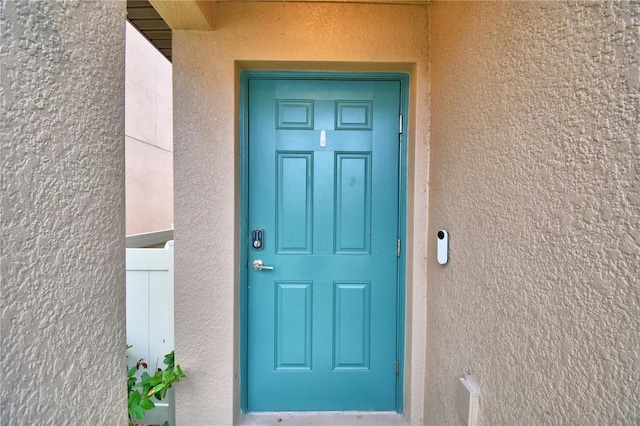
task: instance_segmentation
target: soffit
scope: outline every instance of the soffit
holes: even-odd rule
[[[172,30],[149,2],[148,0],[127,0],[127,19],[170,61],[172,60]]]

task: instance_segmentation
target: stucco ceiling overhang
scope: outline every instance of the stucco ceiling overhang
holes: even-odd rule
[[[172,49],[171,44],[172,30],[188,30],[209,31],[215,29],[215,6],[218,1],[212,0],[127,0],[127,18],[170,62],[172,58]],[[431,0],[304,0],[300,2],[361,3],[400,4],[426,4]],[[219,0],[224,1],[301,1],[299,0]]]
[[[305,3],[325,2],[326,3],[369,3],[392,4],[426,4],[431,0],[301,0],[222,0],[218,1],[210,0],[148,0],[151,4],[173,30],[195,30],[206,31],[215,29],[215,4],[221,2],[231,2],[235,1],[250,2],[272,1],[279,2],[287,1]]]

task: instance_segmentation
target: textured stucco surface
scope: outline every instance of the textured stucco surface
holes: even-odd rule
[[[174,96],[175,238],[176,242],[175,261],[176,356],[183,367],[188,369],[190,379],[176,389],[178,424],[230,424],[239,412],[240,390],[239,352],[240,348],[238,245],[239,225],[238,106],[238,70],[243,67],[253,68],[308,69],[412,72],[409,192],[425,194],[428,122],[427,109],[427,6],[407,6],[315,3],[243,3],[218,3],[216,13],[216,30],[211,32],[175,31],[173,41]],[[424,272],[425,243],[419,241],[413,246],[408,244],[407,313],[407,368],[405,374],[405,415],[417,424],[422,422],[424,370],[425,293]],[[419,235],[426,233],[426,197],[409,197],[409,226]]]
[[[124,190],[124,38],[125,2],[21,0],[2,2],[2,75],[2,261],[1,330],[2,424],[126,424],[125,347]]]
[[[194,30],[207,31],[213,29],[215,24],[215,10],[216,6],[214,1],[204,0],[182,0],[178,1],[150,0],[150,2],[157,11],[171,28],[175,30]]]
[[[125,94],[125,124],[126,146],[125,150],[126,164],[125,168],[126,182],[126,235],[148,232],[171,228],[173,221],[173,117],[172,90],[172,65],[137,29],[127,22],[126,27]]]
[[[451,424],[458,421],[453,390],[458,377],[468,375],[480,388],[480,425],[545,424],[638,424],[640,420],[640,241],[639,38],[640,3],[621,2],[503,2],[497,3],[433,2],[430,8],[432,116],[428,258],[428,328],[426,396],[426,421],[430,424]],[[450,232],[450,264],[440,267],[435,258],[436,231],[444,228]]]

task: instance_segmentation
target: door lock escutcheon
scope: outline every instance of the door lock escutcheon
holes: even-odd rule
[[[252,249],[257,250],[262,250],[264,246],[264,230],[260,228],[255,228],[251,230],[251,245]]]

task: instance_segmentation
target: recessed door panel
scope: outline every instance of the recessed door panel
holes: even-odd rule
[[[286,253],[310,254],[312,250],[312,220],[313,210],[312,205],[313,199],[312,195],[313,181],[313,153],[285,152],[277,152],[277,253]]]
[[[335,181],[336,185],[335,214],[335,222],[336,226],[335,233],[336,254],[369,254],[370,246],[370,222],[371,212],[370,173],[371,169],[370,158],[370,153],[336,153],[336,172]]]
[[[360,283],[338,282],[334,284],[334,337],[333,341],[334,355],[334,369],[343,370],[368,370],[370,355],[370,283],[366,282]]]
[[[275,335],[276,359],[276,370],[311,370],[312,314],[312,283],[308,282],[299,283],[283,282],[276,282],[276,331]]]

